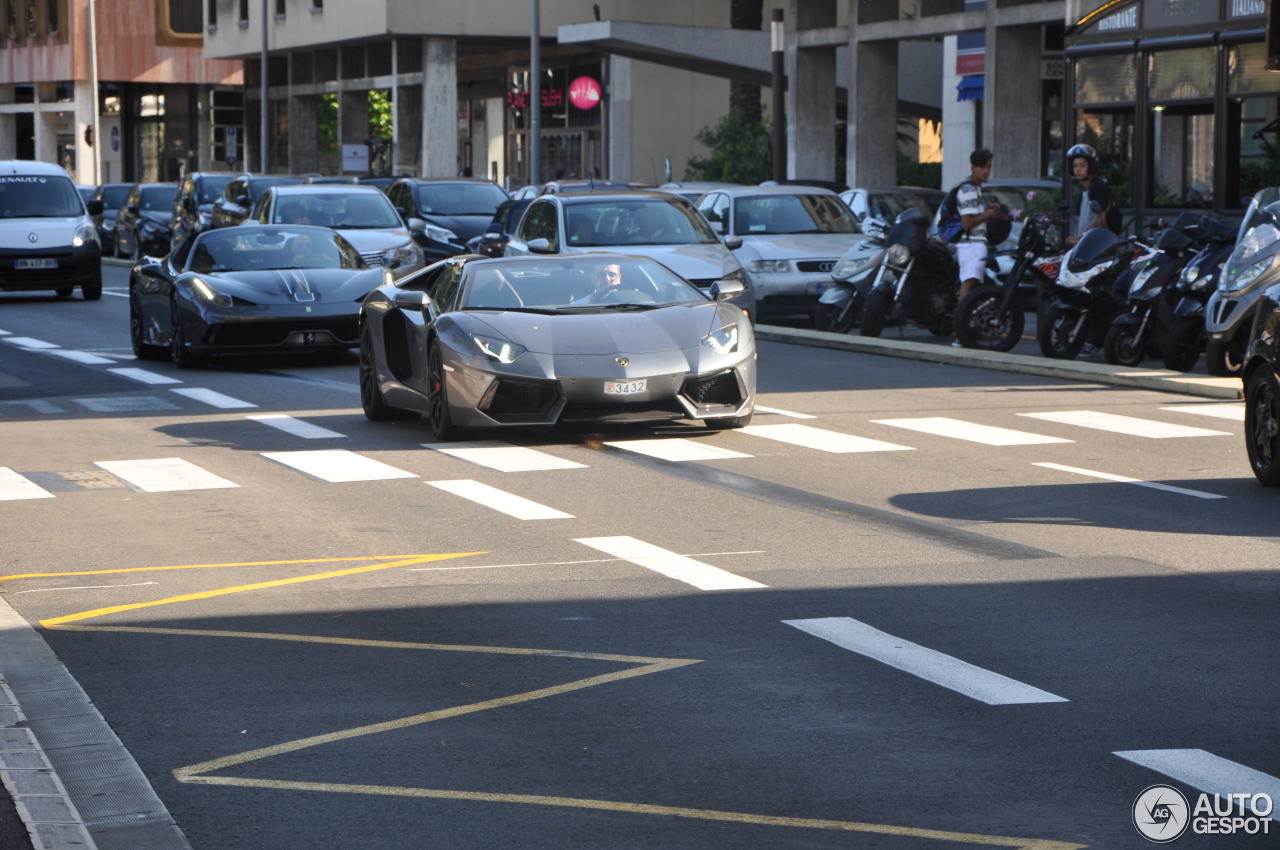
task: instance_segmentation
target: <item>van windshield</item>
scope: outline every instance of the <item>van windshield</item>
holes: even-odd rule
[[[9,175],[0,177],[0,219],[40,217],[72,217],[85,215],[85,208],[73,183],[67,177],[36,175]]]

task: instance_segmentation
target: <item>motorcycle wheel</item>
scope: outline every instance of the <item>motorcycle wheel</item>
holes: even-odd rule
[[[1230,342],[1211,342],[1206,344],[1205,352],[1206,366],[1208,372],[1211,376],[1224,377],[1235,377],[1240,375],[1243,365],[1242,358],[1239,353],[1233,350]]]
[[[874,290],[868,294],[862,313],[860,328],[860,336],[879,337],[882,333],[887,315],[892,305],[892,296],[881,290]]]
[[[1025,318],[1023,312],[1014,303],[1002,310],[1002,292],[999,286],[981,286],[974,289],[960,301],[956,311],[956,336],[963,347],[1002,352],[1010,351],[1022,336]]]
[[[1264,485],[1273,486],[1280,484],[1280,411],[1277,406],[1280,401],[1280,389],[1269,365],[1265,365],[1251,376],[1246,387],[1245,400],[1245,429],[1250,465],[1257,479]]]
[[[1182,318],[1176,321],[1171,329],[1166,341],[1163,357],[1164,364],[1167,369],[1183,372],[1189,371],[1195,366],[1200,354],[1200,338],[1201,328],[1199,319]]]
[[[1054,309],[1049,312],[1045,322],[1037,328],[1037,338],[1042,354],[1047,357],[1068,360],[1076,358],[1084,346],[1087,337],[1086,328],[1080,328],[1073,339],[1071,333],[1083,319],[1075,310]]]
[[[1113,324],[1107,331],[1104,342],[1104,355],[1107,362],[1112,364],[1132,367],[1140,365],[1145,353],[1145,340],[1137,333],[1138,328],[1132,325],[1119,325]]]
[[[853,326],[857,317],[857,311],[855,306],[850,306],[846,312],[841,305],[819,303],[815,315],[815,328],[820,331],[843,333],[849,332]],[[840,318],[843,310],[844,317]]]

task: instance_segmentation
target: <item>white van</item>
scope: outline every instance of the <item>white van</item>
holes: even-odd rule
[[[87,205],[65,170],[54,164],[32,161],[0,160],[0,291],[55,290],[59,296],[67,297],[79,286],[85,300],[99,300],[102,294],[101,253],[96,230],[90,216],[101,211],[101,200],[90,200]]]

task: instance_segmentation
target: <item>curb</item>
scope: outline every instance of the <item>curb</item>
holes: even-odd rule
[[[37,850],[192,850],[189,843],[124,745],[39,633],[0,596],[0,775]]]
[[[757,325],[754,337],[761,340],[915,360],[927,362],[1129,387],[1217,399],[1238,400],[1244,397],[1240,378],[1219,378],[1193,375],[1160,369],[1145,370],[1107,364],[1053,359],[1022,354],[1004,353],[901,340],[866,337],[804,329],[765,325]]]

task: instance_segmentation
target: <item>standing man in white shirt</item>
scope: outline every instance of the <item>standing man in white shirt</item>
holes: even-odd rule
[[[985,278],[987,252],[986,222],[999,212],[999,203],[986,202],[981,191],[981,186],[991,176],[993,153],[986,149],[977,149],[970,154],[971,174],[956,190],[956,210],[960,215],[964,232],[956,244],[956,255],[959,267],[960,288],[958,297],[963,298]]]

